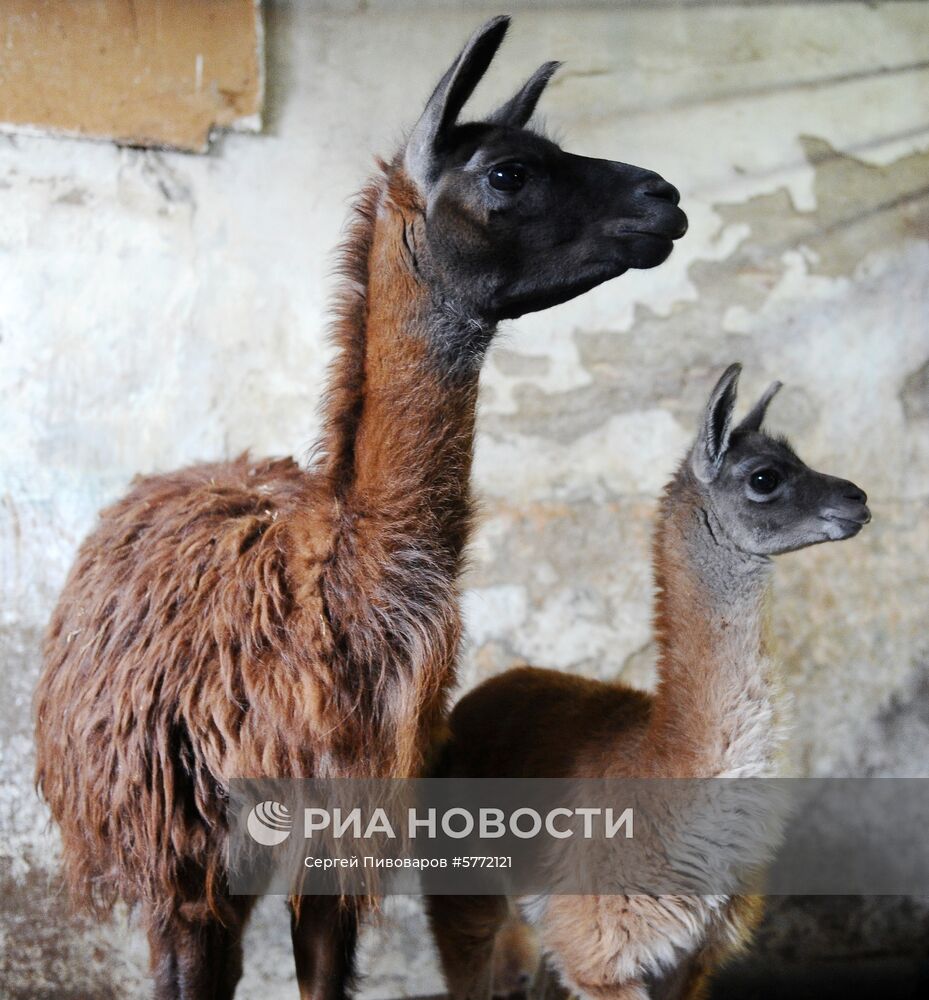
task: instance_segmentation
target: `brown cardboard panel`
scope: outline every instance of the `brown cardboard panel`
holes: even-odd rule
[[[212,126],[259,130],[263,95],[263,46],[258,0],[4,0],[0,4],[0,128],[6,131],[36,131],[112,140],[133,145],[169,146],[192,151],[205,151]]]

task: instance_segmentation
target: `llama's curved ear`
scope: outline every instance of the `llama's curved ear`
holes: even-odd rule
[[[438,162],[442,144],[465,104],[489,66],[507,31],[510,21],[509,16],[501,15],[488,21],[475,32],[439,82],[429,100],[407,143],[405,154],[405,168],[410,175],[418,184],[428,184],[438,174]]]
[[[714,480],[718,474],[729,443],[732,427],[732,416],[736,399],[738,381],[742,366],[736,363],[729,366],[718,381],[711,394],[704,413],[703,422],[692,453],[692,469],[701,482],[708,483]]]
[[[544,90],[553,75],[562,64],[557,61],[549,61],[540,66],[513,97],[486,118],[489,123],[523,128],[529,120]]]
[[[772,399],[782,387],[784,383],[776,381],[769,386],[756,404],[736,428],[736,432],[758,431],[761,427],[768,407]]]

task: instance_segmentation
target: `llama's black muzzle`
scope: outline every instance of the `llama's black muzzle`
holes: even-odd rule
[[[621,163],[609,163],[614,195],[607,203],[609,210],[605,224],[605,233],[616,238],[643,236],[670,241],[677,240],[687,232],[688,219],[679,206],[680,196],[678,189],[655,172]]]

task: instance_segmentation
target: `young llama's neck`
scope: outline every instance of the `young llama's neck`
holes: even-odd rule
[[[777,684],[765,637],[767,623],[766,602],[771,565],[767,558],[752,555],[735,547],[703,497],[697,481],[686,463],[667,489],[661,503],[654,543],[654,562],[657,591],[655,620],[659,680],[646,750],[657,762],[659,772],[672,777],[734,777],[763,775],[771,771],[780,741],[780,726],[776,717]]]

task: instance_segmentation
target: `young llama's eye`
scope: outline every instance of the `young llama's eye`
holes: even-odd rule
[[[772,493],[782,482],[782,476],[776,469],[762,469],[751,474],[749,482],[752,489],[755,493],[762,495],[767,495]]]
[[[495,190],[511,193],[519,190],[524,186],[528,175],[525,167],[521,164],[513,162],[495,165],[488,172],[488,181]]]

